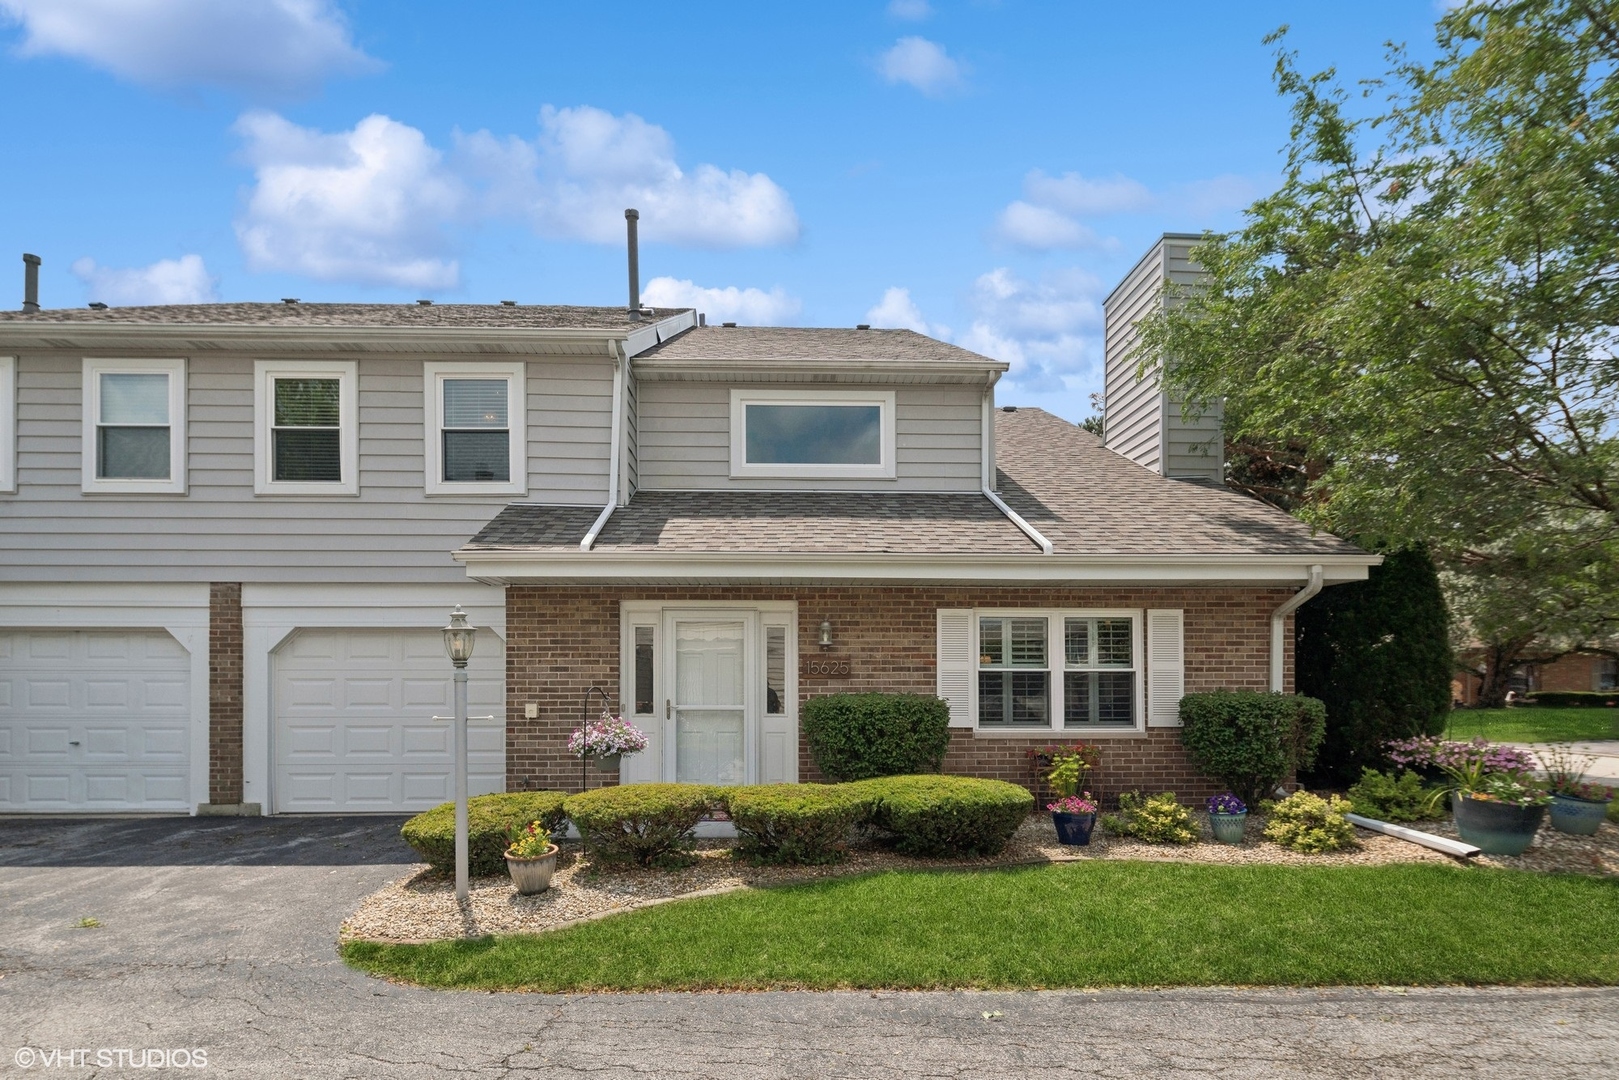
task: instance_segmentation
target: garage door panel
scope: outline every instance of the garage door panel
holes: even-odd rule
[[[72,652],[72,635],[68,633],[43,633],[35,632],[26,636],[25,646],[22,651],[26,659],[37,662],[69,660]]]
[[[24,695],[23,707],[31,712],[42,710],[56,710],[64,712],[70,709],[72,696],[70,681],[66,679],[54,680],[39,678],[25,678],[23,683]]]
[[[72,775],[66,772],[48,772],[36,770],[24,775],[24,802],[30,809],[66,809],[71,807]]]
[[[276,652],[275,667],[276,810],[286,812],[422,810],[453,798],[453,725],[430,718],[453,711],[453,679],[438,630],[299,631]],[[469,669],[469,707],[473,715],[504,715],[504,660],[500,640],[482,636]],[[504,726],[476,723],[469,733],[469,783],[474,794],[504,790]],[[317,743],[310,732],[318,726],[323,734]]]
[[[140,755],[143,761],[152,762],[164,760],[182,762],[188,755],[187,732],[185,727],[180,725],[168,726],[145,725],[141,729]]]
[[[66,761],[70,748],[70,732],[66,727],[53,725],[38,725],[25,728],[26,755],[30,758],[37,759],[60,758]]]
[[[87,760],[109,757],[124,760],[131,756],[131,731],[124,727],[97,727],[85,726],[82,743]]]

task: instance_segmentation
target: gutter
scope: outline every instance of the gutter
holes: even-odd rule
[[[1274,693],[1283,693],[1285,684],[1285,618],[1321,591],[1323,584],[1323,567],[1319,563],[1309,566],[1308,584],[1272,612],[1271,623],[1270,674],[1270,690]]]
[[[589,552],[618,505],[620,483],[621,449],[623,430],[623,405],[625,370],[628,363],[628,354],[622,343],[615,341],[610,343],[614,358],[613,398],[610,444],[608,500],[604,508],[580,543],[580,551]]]
[[[1012,523],[1039,546],[1043,555],[1050,556],[1054,554],[1054,545],[1028,522],[1008,506],[993,489],[994,471],[992,434],[994,409],[993,382],[982,394],[981,433],[981,493]]]

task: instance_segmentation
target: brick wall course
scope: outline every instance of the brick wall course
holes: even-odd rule
[[[641,586],[568,587],[512,586],[507,590],[507,788],[579,790],[580,764],[566,752],[566,736],[584,718],[584,695],[591,685],[604,687],[617,703],[619,680],[619,606],[621,601],[796,601],[800,659],[817,654],[820,622],[832,623],[833,654],[854,659],[853,676],[836,680],[800,675],[799,698],[845,691],[935,692],[935,613],[938,608],[1179,608],[1185,612],[1185,685],[1188,693],[1217,689],[1267,689],[1269,674],[1269,616],[1292,592],[1285,589],[1205,588],[945,588],[902,586]],[[1173,790],[1187,800],[1215,793],[1214,783],[1196,772],[1187,760],[1175,729],[1150,729],[1145,736],[1099,738],[1104,760],[1094,780],[1110,801],[1125,790]],[[1063,736],[1056,732],[1033,737],[980,736],[967,729],[954,729],[944,771],[1037,785],[1028,752]],[[802,781],[822,780],[800,738],[799,767]],[[616,773],[588,772],[590,787],[616,782]],[[524,704],[538,704],[538,720],[524,719]],[[1285,663],[1291,690],[1291,622]]]
[[[210,583],[209,659],[209,803],[236,804],[243,800],[243,627],[240,583]]]

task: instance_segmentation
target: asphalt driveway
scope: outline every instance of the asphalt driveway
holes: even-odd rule
[[[169,1064],[162,1076],[189,1071],[152,1051],[205,1050],[206,1074],[251,1077],[479,1077],[588,1075],[603,1077],[1206,1077],[1613,1076],[1619,1059],[1619,990],[1241,991],[860,994],[683,994],[564,996],[432,992],[378,982],[343,967],[334,950],[338,925],[362,897],[402,872],[415,857],[397,840],[398,817],[250,819],[0,820],[0,1075],[73,1076],[154,1075],[153,1068],[117,1068],[117,1051],[134,1051],[136,1062]],[[115,1066],[96,1067],[101,1050]]]

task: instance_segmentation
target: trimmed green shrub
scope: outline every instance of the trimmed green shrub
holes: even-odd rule
[[[692,829],[721,799],[720,790],[705,785],[660,783],[620,785],[602,788],[567,797],[563,807],[567,815],[577,827],[587,850],[598,860],[632,862],[642,866],[678,865],[688,860],[694,841]]]
[[[1331,586],[1303,606],[1296,615],[1296,684],[1299,692],[1322,700],[1326,709],[1326,735],[1314,769],[1307,770],[1312,783],[1335,786],[1351,783],[1363,767],[1385,766],[1384,745],[1390,740],[1442,733],[1450,707],[1453,654],[1448,631],[1448,615],[1435,566],[1427,553],[1417,548],[1386,552],[1383,565],[1370,568],[1368,581]]]
[[[1290,850],[1306,853],[1326,853],[1356,846],[1355,827],[1343,816],[1354,809],[1354,804],[1336,795],[1326,799],[1301,789],[1279,802],[1261,804],[1261,811],[1267,815],[1264,831],[1265,837]]]
[[[1179,804],[1173,792],[1164,792],[1143,799],[1139,793],[1126,792],[1120,795],[1120,813],[1103,815],[1102,823],[1109,832],[1134,838],[1150,843],[1190,844],[1196,840],[1198,834],[1189,809]]]
[[[779,784],[727,788],[721,793],[740,840],[735,852],[738,857],[761,863],[821,864],[843,859],[850,830],[869,810],[870,796],[855,789],[853,785]]]
[[[1429,811],[1431,800],[1420,775],[1408,769],[1403,771],[1396,780],[1393,774],[1367,768],[1362,771],[1361,779],[1348,789],[1347,795],[1357,812],[1378,820],[1397,823],[1418,821],[1433,816]]]
[[[1220,691],[1186,695],[1180,702],[1181,739],[1194,763],[1205,773],[1217,779],[1250,806],[1271,795],[1280,783],[1298,771],[1309,767],[1322,740],[1325,717],[1324,705],[1314,698],[1249,691]]]
[[[916,856],[972,857],[998,854],[1034,808],[1034,798],[1026,788],[1002,781],[943,775],[913,775],[886,777],[844,785],[869,804],[868,823],[894,836],[899,853]]]
[[[557,831],[567,819],[562,806],[567,796],[562,792],[541,791],[497,794],[472,797],[468,801],[469,873],[475,877],[505,873],[504,853],[511,829],[524,827],[537,820],[546,831]],[[433,869],[447,873],[454,873],[455,804],[451,801],[410,818],[401,828],[401,836]]]
[[[1598,692],[1566,691],[1532,691],[1525,696],[1532,705],[1551,707],[1619,707],[1619,691]]]
[[[812,758],[824,775],[835,781],[855,781],[874,777],[938,772],[950,740],[948,704],[941,699],[925,695],[868,693],[864,694],[836,694],[810,698],[802,707],[801,723]]]

